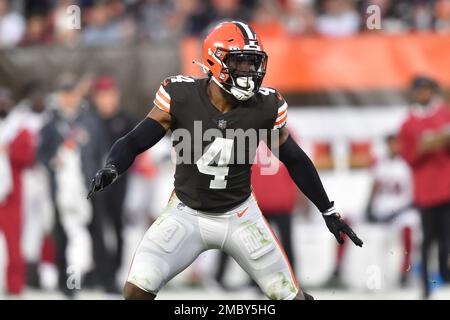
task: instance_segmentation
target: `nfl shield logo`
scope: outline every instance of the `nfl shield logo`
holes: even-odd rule
[[[225,129],[227,124],[226,120],[221,119],[219,120],[218,121],[218,127],[221,129]]]

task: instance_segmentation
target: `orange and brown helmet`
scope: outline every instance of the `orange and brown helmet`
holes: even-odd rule
[[[249,25],[238,21],[232,21],[230,22],[223,22],[216,26],[207,36],[204,41],[202,62],[204,67],[215,82],[227,92],[234,95],[238,100],[248,100],[260,87],[266,72],[267,62],[268,57],[264,50],[260,39]]]

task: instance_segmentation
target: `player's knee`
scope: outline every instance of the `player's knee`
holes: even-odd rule
[[[123,290],[123,295],[126,300],[154,300],[156,296],[156,295],[153,294],[145,291],[141,289],[132,283],[126,282],[126,283]]]
[[[296,286],[293,280],[284,273],[278,273],[276,276],[262,282],[262,289],[269,299],[276,300],[293,300],[297,295],[299,291]]]

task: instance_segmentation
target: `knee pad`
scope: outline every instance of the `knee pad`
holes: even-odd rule
[[[168,218],[160,221],[155,222],[151,227],[149,231],[145,236],[151,241],[157,245],[166,253],[171,254],[175,252],[179,247],[185,238],[188,232],[186,226],[179,221],[172,218]]]
[[[295,298],[298,292],[298,290],[288,270],[284,272],[278,272],[263,280],[260,286],[263,290],[267,297],[273,300],[291,300]]]

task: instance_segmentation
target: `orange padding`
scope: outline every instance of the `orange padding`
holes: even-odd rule
[[[430,33],[418,34],[397,35],[363,34],[346,38],[302,37],[291,37],[287,36],[263,38],[264,47],[269,56],[268,63],[268,72],[264,81],[264,86],[273,86],[283,92],[315,91],[330,90],[368,90],[401,89],[407,88],[412,77],[417,74],[425,74],[435,78],[445,86],[450,86],[450,35],[442,35]],[[184,39],[181,45],[183,73],[198,76],[202,74],[199,67],[191,63],[192,59],[201,60],[201,42],[197,39]]]

